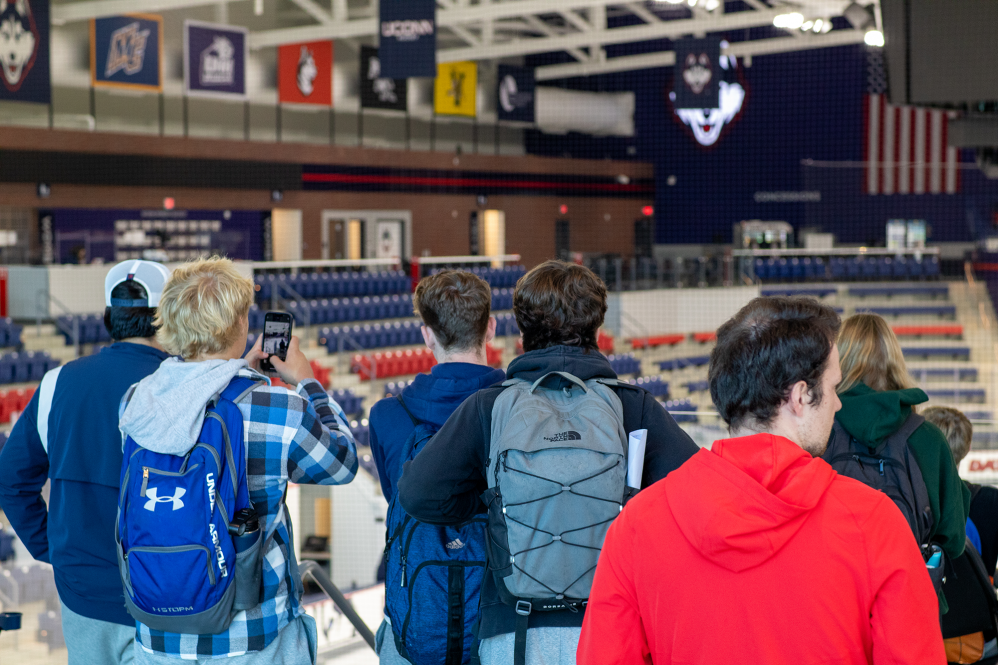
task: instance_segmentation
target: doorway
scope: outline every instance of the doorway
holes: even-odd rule
[[[555,258],[565,261],[569,260],[570,248],[570,224],[568,219],[557,219],[555,229]]]
[[[374,210],[370,211],[347,211],[327,210],[322,213],[321,226],[322,258],[355,260],[371,258],[398,258],[406,261],[411,255],[411,236],[412,220],[411,211]]]

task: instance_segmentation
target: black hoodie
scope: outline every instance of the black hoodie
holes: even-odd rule
[[[460,406],[414,460],[405,463],[398,487],[400,503],[407,512],[420,521],[435,524],[458,524],[486,510],[479,496],[488,489],[485,467],[491,445],[492,413],[495,401],[503,388],[497,385],[475,393]],[[649,486],[680,466],[699,449],[651,394],[642,389],[618,388],[617,393],[622,401],[625,432],[646,428],[648,432],[642,487]],[[507,376],[532,382],[550,372],[565,371],[583,380],[617,377],[607,359],[599,352],[588,352],[578,347],[556,346],[526,353],[514,360],[508,367]],[[486,575],[482,590],[479,640],[515,631],[516,616],[515,609],[500,600],[492,575]],[[531,616],[530,626],[580,627],[585,613],[565,611],[538,612]],[[552,387],[569,385],[566,379],[555,377],[564,384],[551,383]]]

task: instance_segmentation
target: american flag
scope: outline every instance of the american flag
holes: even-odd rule
[[[952,112],[889,104],[886,92],[886,76],[882,52],[870,52],[867,58],[867,94],[864,101],[865,129],[864,156],[867,194],[875,195],[942,193],[953,194],[960,190],[959,154],[957,148],[947,146],[947,121]]]

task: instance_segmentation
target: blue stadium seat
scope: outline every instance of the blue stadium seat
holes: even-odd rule
[[[905,357],[922,357],[926,358],[933,357],[947,357],[957,359],[970,360],[970,347],[952,347],[946,346],[944,347],[902,347],[902,352]]]
[[[944,284],[897,285],[850,287],[848,291],[849,295],[862,298],[872,296],[885,297],[925,295],[935,297],[939,296],[946,298],[949,294],[949,286]]]
[[[661,371],[672,371],[689,367],[697,367],[709,364],[709,354],[702,356],[697,356],[681,358],[676,358],[658,362]]]
[[[956,307],[951,305],[932,305],[930,306],[916,306],[882,307],[857,308],[856,312],[870,312],[878,314],[882,316],[899,316],[932,315],[943,317],[955,318],[956,314]]]
[[[978,388],[968,389],[958,389],[926,389],[925,392],[931,399],[935,399],[962,402],[984,403],[986,400],[986,393],[985,389]]]
[[[709,382],[706,380],[702,380],[698,381],[693,381],[685,383],[684,385],[690,393],[701,392],[705,392],[709,390]]]
[[[675,400],[663,403],[663,407],[669,412],[677,423],[688,422],[697,422],[697,416],[693,412],[697,411],[695,405],[689,400]]]
[[[928,377],[937,377],[945,380],[975,382],[978,380],[979,373],[977,368],[969,367],[953,367],[951,368],[909,368],[909,374],[919,382],[925,382]]]
[[[642,387],[655,397],[668,399],[669,395],[669,383],[665,381],[660,377],[656,376],[649,376],[630,380],[629,383]]]

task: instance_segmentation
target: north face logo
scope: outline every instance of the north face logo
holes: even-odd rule
[[[452,541],[447,543],[446,543],[445,547],[450,550],[455,550],[460,549],[465,547],[465,543],[464,543],[459,539],[461,538],[457,538]]]
[[[581,436],[578,432],[570,430],[556,434],[550,437],[543,437],[545,441],[554,442],[581,440]]]
[[[147,501],[144,505],[144,508],[149,511],[154,512],[157,503],[172,502],[173,506],[171,510],[175,511],[185,507],[180,498],[186,494],[186,490],[178,487],[172,497],[168,496],[159,497],[157,488],[153,487],[146,490]]]

